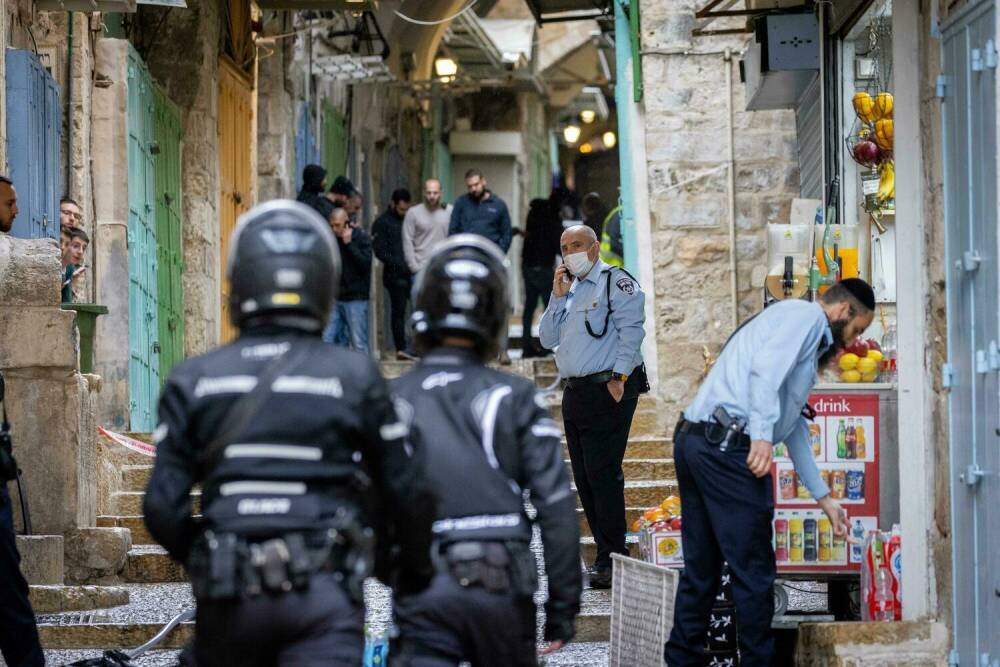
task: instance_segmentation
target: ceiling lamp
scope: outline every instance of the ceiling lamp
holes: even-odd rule
[[[596,118],[596,112],[591,109],[586,109],[580,112],[580,118],[583,123],[588,124],[592,123]]]
[[[440,57],[435,60],[434,65],[436,75],[443,80],[447,81],[452,79],[457,75],[458,65],[454,59],[446,57]]]
[[[602,136],[602,140],[605,147],[609,149],[614,148],[617,142],[616,134],[612,131],[606,131]]]
[[[563,135],[566,142],[570,144],[575,144],[579,139],[581,135],[581,127],[572,124],[565,127],[563,131]]]
[[[578,151],[582,154],[589,154],[593,152],[593,147],[589,142],[581,145]]]

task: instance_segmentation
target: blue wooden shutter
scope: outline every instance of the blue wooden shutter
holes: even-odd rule
[[[58,238],[58,204],[60,197],[61,132],[62,124],[60,97],[57,83],[31,51],[7,49],[6,56],[7,131],[9,174],[17,191],[19,214],[15,220],[11,234],[23,238]]]
[[[298,116],[295,139],[295,149],[296,171],[295,177],[296,191],[301,190],[303,169],[309,164],[319,164],[320,160],[316,134],[313,127],[312,117],[308,104],[302,101]]]

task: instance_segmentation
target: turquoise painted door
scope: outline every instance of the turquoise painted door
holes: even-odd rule
[[[156,181],[153,150],[155,141],[154,88],[148,69],[135,51],[130,46],[128,58],[128,92],[126,120],[128,137],[128,200],[129,208],[128,231],[129,289],[129,393],[131,430],[149,432],[155,427],[159,379],[157,252],[155,210]]]
[[[156,181],[155,204],[157,259],[158,337],[160,349],[159,356],[159,373],[161,382],[165,381],[170,371],[184,357],[184,330],[182,276],[183,272],[181,188],[181,163],[182,131],[179,110],[157,86],[154,90],[155,142],[155,177]]]

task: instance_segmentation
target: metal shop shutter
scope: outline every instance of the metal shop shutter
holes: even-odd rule
[[[19,214],[15,220],[11,233],[20,238],[58,238],[58,204],[60,196],[61,133],[62,123],[60,98],[57,83],[32,52],[27,50],[7,49],[6,54],[6,78],[7,130],[9,174],[17,191]]]
[[[823,199],[823,162],[822,143],[824,130],[822,108],[820,102],[820,79],[818,75],[803,94],[796,112],[796,126],[798,145],[798,160],[800,168],[800,196],[804,198]]]

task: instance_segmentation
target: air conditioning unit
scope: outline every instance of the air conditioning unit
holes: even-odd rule
[[[819,71],[820,50],[820,36],[817,18],[813,13],[797,13],[771,14],[757,18],[754,23],[754,35],[740,64],[741,80],[745,83],[747,110],[762,110],[795,108],[801,96]]]

